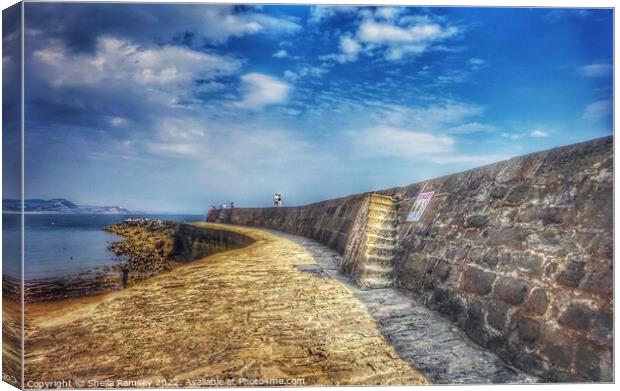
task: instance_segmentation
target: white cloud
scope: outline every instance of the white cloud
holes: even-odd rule
[[[284,78],[289,81],[294,82],[299,79],[300,75],[298,73],[291,70],[285,70],[284,73]]]
[[[281,33],[294,33],[300,30],[301,26],[289,20],[277,18],[264,14],[253,12],[245,12],[237,13],[232,6],[215,5],[208,7],[202,7],[198,8],[199,12],[193,7],[184,20],[190,25],[184,26],[190,31],[198,31],[212,42],[221,43],[226,42],[229,38],[268,32]]]
[[[171,96],[178,96],[186,93],[193,85],[196,80],[207,80],[236,73],[242,64],[240,60],[230,57],[195,51],[182,47],[169,45],[155,48],[145,48],[126,40],[108,37],[102,37],[97,40],[96,50],[92,53],[73,54],[67,48],[57,45],[35,51],[32,56],[40,71],[55,87],[68,86],[87,86],[100,88],[127,87],[132,86],[142,89],[154,89]]]
[[[296,71],[289,70],[285,70],[284,74],[284,78],[289,81],[294,82],[301,78],[309,76],[314,77],[321,77],[329,71],[327,69],[319,67],[305,66],[300,68]]]
[[[320,59],[337,61],[342,63],[354,61],[358,58],[358,54],[363,52],[370,56],[380,52],[388,60],[399,60],[406,56],[420,54],[432,49],[449,49],[437,44],[459,34],[461,30],[456,26],[444,24],[437,21],[433,21],[428,17],[418,17],[402,16],[398,10],[387,7],[380,7],[371,15],[364,18],[360,24],[354,37],[342,36],[340,43],[340,53],[321,56]]]
[[[471,58],[468,60],[468,64],[469,64],[471,69],[473,70],[477,70],[486,66],[487,64],[488,63],[484,60],[479,58]]]
[[[282,49],[274,53],[273,56],[275,58],[284,58],[288,57],[288,53],[286,50]]]
[[[413,131],[391,127],[379,127],[361,131],[354,134],[353,141],[358,151],[367,156],[377,155],[382,156],[411,157],[423,155],[429,155],[445,153],[449,153],[454,145],[454,139],[448,136],[442,135],[437,135],[430,133]]]
[[[438,24],[418,24],[405,28],[395,25],[387,23],[378,23],[374,21],[364,21],[358,31],[358,36],[361,41],[366,42],[380,44],[403,43],[413,43],[424,44],[450,37],[458,33],[459,29],[455,27],[443,27]]]
[[[158,124],[151,134],[135,141],[136,143],[143,144],[149,152],[156,154],[170,157],[193,158],[198,157],[205,154],[206,150],[207,138],[206,126],[200,120],[193,118],[167,118],[165,117],[160,119]]]
[[[398,16],[404,12],[405,8],[403,7],[378,7],[376,11],[376,15],[378,18],[382,18],[387,20],[391,20],[396,18]]]
[[[502,137],[507,138],[512,140],[516,140],[520,139],[524,137],[524,134],[522,133],[514,133],[505,132],[501,133],[501,135]]]
[[[201,151],[204,152],[199,145],[192,143],[181,143],[175,142],[171,143],[153,142],[147,143],[148,149],[153,153],[173,157],[196,157]]]
[[[310,14],[309,23],[319,23],[323,21],[331,18],[339,14],[352,14],[358,12],[358,8],[353,6],[325,6],[320,5],[311,7]]]
[[[600,120],[611,116],[613,108],[611,100],[600,100],[587,105],[584,111],[583,118],[590,120]]]
[[[504,132],[499,135],[503,137],[512,140],[517,140],[522,139],[526,137],[540,138],[544,138],[549,136],[549,132],[540,128],[537,128],[530,131],[516,132]]]
[[[479,133],[483,133],[494,132],[496,129],[496,127],[492,125],[475,122],[469,122],[464,124],[452,127],[446,129],[445,132],[451,134],[464,134]]]
[[[282,103],[287,100],[291,87],[286,83],[274,77],[268,75],[257,73],[249,73],[241,76],[243,98],[237,105],[241,107],[251,109],[259,109],[267,105]]]
[[[128,121],[127,120],[127,119],[120,117],[111,117],[109,120],[110,124],[115,127],[121,127],[126,125]]]
[[[612,75],[613,71],[613,65],[606,63],[595,63],[587,65],[577,68],[583,75],[589,77],[600,77],[605,76]]]
[[[483,125],[479,124],[475,125],[474,124],[466,125],[465,122],[484,113],[485,108],[482,106],[458,102],[444,102],[421,107],[388,106],[386,110],[377,115],[379,120],[384,123],[397,126],[403,126],[423,131],[446,131],[446,129],[452,129],[454,133],[474,130],[476,126],[480,129]]]
[[[534,129],[528,134],[532,137],[539,138],[543,138],[548,136],[548,133],[540,129]]]
[[[342,36],[340,40],[340,44],[339,46],[342,53],[342,59],[338,62],[345,62],[354,61],[357,59],[358,55],[362,48],[360,44],[354,39],[348,36]]]

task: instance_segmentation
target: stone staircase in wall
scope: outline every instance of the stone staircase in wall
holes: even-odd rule
[[[364,289],[386,288],[393,286],[393,262],[396,246],[398,217],[394,200],[390,197],[377,194],[371,194],[369,199],[365,231],[364,242],[362,249],[361,260],[356,267],[354,279],[357,285]]]

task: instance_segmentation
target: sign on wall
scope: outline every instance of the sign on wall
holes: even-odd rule
[[[415,201],[412,209],[409,213],[407,217],[406,221],[419,221],[421,218],[425,209],[430,202],[435,192],[431,190],[431,192],[420,193],[417,197]]]

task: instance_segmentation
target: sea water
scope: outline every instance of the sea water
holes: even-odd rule
[[[109,243],[120,239],[117,235],[102,231],[105,226],[121,222],[128,218],[146,218],[168,220],[180,222],[199,221],[205,218],[200,215],[104,215],[34,214],[25,214],[24,219],[24,277],[26,281],[54,278],[63,278],[99,270],[119,263],[119,258],[107,249]],[[3,213],[3,274],[16,279],[20,279],[19,243],[20,215]]]

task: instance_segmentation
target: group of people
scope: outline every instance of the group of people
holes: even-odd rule
[[[212,204],[210,208],[207,213],[205,221],[209,222],[210,221],[217,221],[221,219],[223,210],[228,209],[228,204],[224,203],[217,208]],[[277,193],[273,196],[274,206],[277,207],[282,207],[282,194]],[[229,205],[230,205],[230,209],[234,209],[234,203],[232,200]]]
[[[281,207],[282,205],[282,198],[281,194],[277,193],[276,193],[273,198],[275,208],[276,207]]]
[[[224,203],[219,206],[219,209],[217,208],[213,205],[211,207],[208,211],[205,221],[209,222],[210,221],[216,221],[221,218],[222,211],[228,208],[227,204],[225,203]],[[234,209],[234,203],[232,200],[230,203],[230,209]]]

